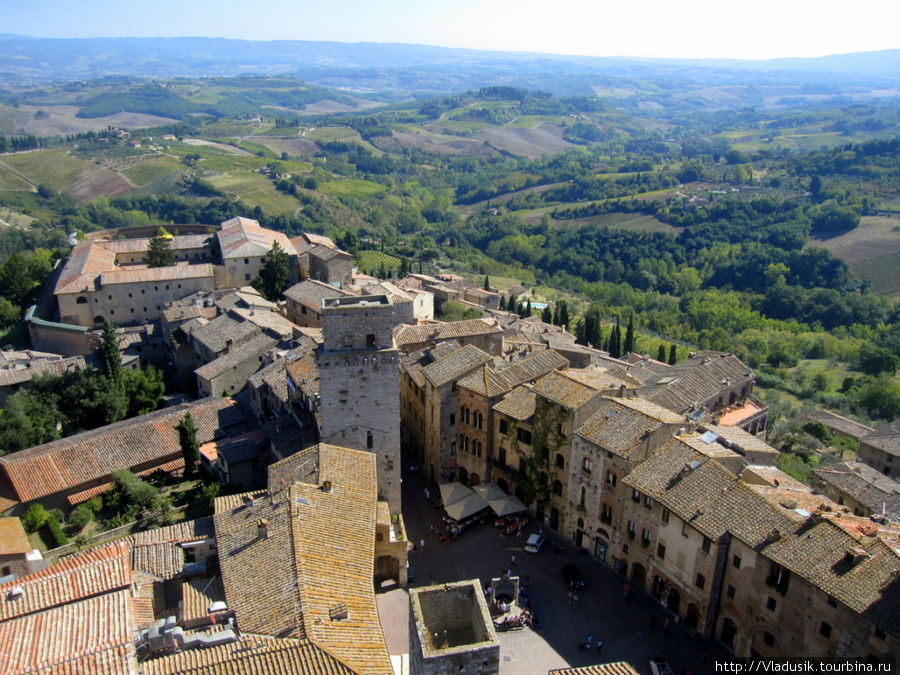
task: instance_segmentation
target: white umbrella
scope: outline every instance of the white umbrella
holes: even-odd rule
[[[462,520],[479,512],[488,507],[488,503],[478,495],[473,492],[470,495],[445,506],[445,510],[448,516],[457,521]]]
[[[496,483],[490,482],[480,484],[474,487],[473,490],[486,501],[489,502],[496,499],[504,499],[507,495]]]
[[[498,516],[503,516],[527,510],[527,506],[514,496],[509,495],[499,499],[493,499],[488,502],[490,506]]]
[[[458,482],[440,484],[439,488],[442,500],[445,507],[464,498],[474,494],[472,489]]]

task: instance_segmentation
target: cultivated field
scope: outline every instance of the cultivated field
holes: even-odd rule
[[[239,197],[241,201],[251,207],[259,206],[268,213],[294,213],[300,205],[295,198],[275,190],[271,181],[261,174],[245,170],[235,170],[228,173],[207,178],[215,187],[227,193]]]
[[[880,257],[900,253],[900,218],[881,216],[863,216],[858,227],[841,235],[825,239],[810,238],[809,245],[825,248],[851,266]]]
[[[365,200],[385,190],[385,187],[377,183],[371,181],[360,179],[332,181],[320,184],[318,188],[320,192],[330,195],[339,196],[351,196],[363,200]]]
[[[99,131],[111,126],[122,128],[143,128],[177,123],[177,120],[146,114],[124,112],[102,117],[89,119],[76,117],[79,107],[71,106],[49,105],[45,106],[21,105],[18,109],[0,105],[0,131],[7,134],[32,134],[36,136],[50,136],[82,133],[90,131]],[[39,110],[44,114],[38,115]]]
[[[532,159],[560,152],[573,145],[562,139],[563,127],[553,124],[543,123],[533,128],[527,128],[511,126],[493,127],[478,132],[474,138],[490,143],[496,147],[510,152],[517,155],[522,155]]]
[[[267,148],[279,156],[285,151],[292,156],[310,156],[315,154],[319,150],[318,145],[314,142],[305,138],[283,138],[268,136],[254,136],[253,141]]]

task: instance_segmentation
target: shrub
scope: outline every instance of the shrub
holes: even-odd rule
[[[29,532],[33,532],[39,529],[46,524],[49,518],[49,514],[43,505],[39,504],[33,504],[22,518],[23,528]]]
[[[62,530],[59,521],[53,517],[47,519],[47,526],[56,541],[57,546],[65,546],[68,542],[68,538]]]
[[[156,497],[159,493],[159,490],[147,482],[136,476],[130,470],[124,470],[113,472],[112,476],[122,494],[128,502],[138,507],[138,509],[145,508],[152,508]]]
[[[76,528],[80,529],[82,528],[94,519],[94,512],[88,505],[83,503],[76,507],[70,515],[68,519],[68,524]]]

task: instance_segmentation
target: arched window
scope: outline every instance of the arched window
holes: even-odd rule
[[[563,486],[562,485],[561,481],[557,480],[555,480],[553,484],[553,492],[557,495],[562,495]]]
[[[565,464],[565,460],[563,456],[561,454],[557,454],[555,459],[556,467],[561,469],[564,468]]]
[[[86,304],[88,303],[88,299],[84,296],[79,296],[76,300],[76,304]]]

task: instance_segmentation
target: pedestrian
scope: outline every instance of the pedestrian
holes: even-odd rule
[[[592,647],[593,639],[592,634],[588,633],[585,643],[585,646],[588,651],[590,651]]]
[[[419,545],[420,551],[423,552],[424,552],[425,544],[425,540],[423,539],[421,539]]]
[[[568,592],[568,603],[570,606],[573,602],[573,593],[570,589]]]
[[[596,642],[596,646],[595,648],[597,653],[600,653],[602,649],[603,645],[603,641],[598,639]]]
[[[517,559],[515,554],[514,553],[511,557],[511,566],[513,567],[517,567]]]
[[[579,598],[579,596],[575,593],[573,593],[573,602],[574,604],[578,604]]]
[[[426,499],[430,499],[430,491],[428,487],[427,486],[424,490],[425,495]]]
[[[623,596],[627,601],[631,593],[630,592],[631,588],[629,584],[630,583],[625,582],[623,589]]]
[[[436,528],[434,524],[432,523],[430,526],[430,530],[432,534],[436,534]]]

